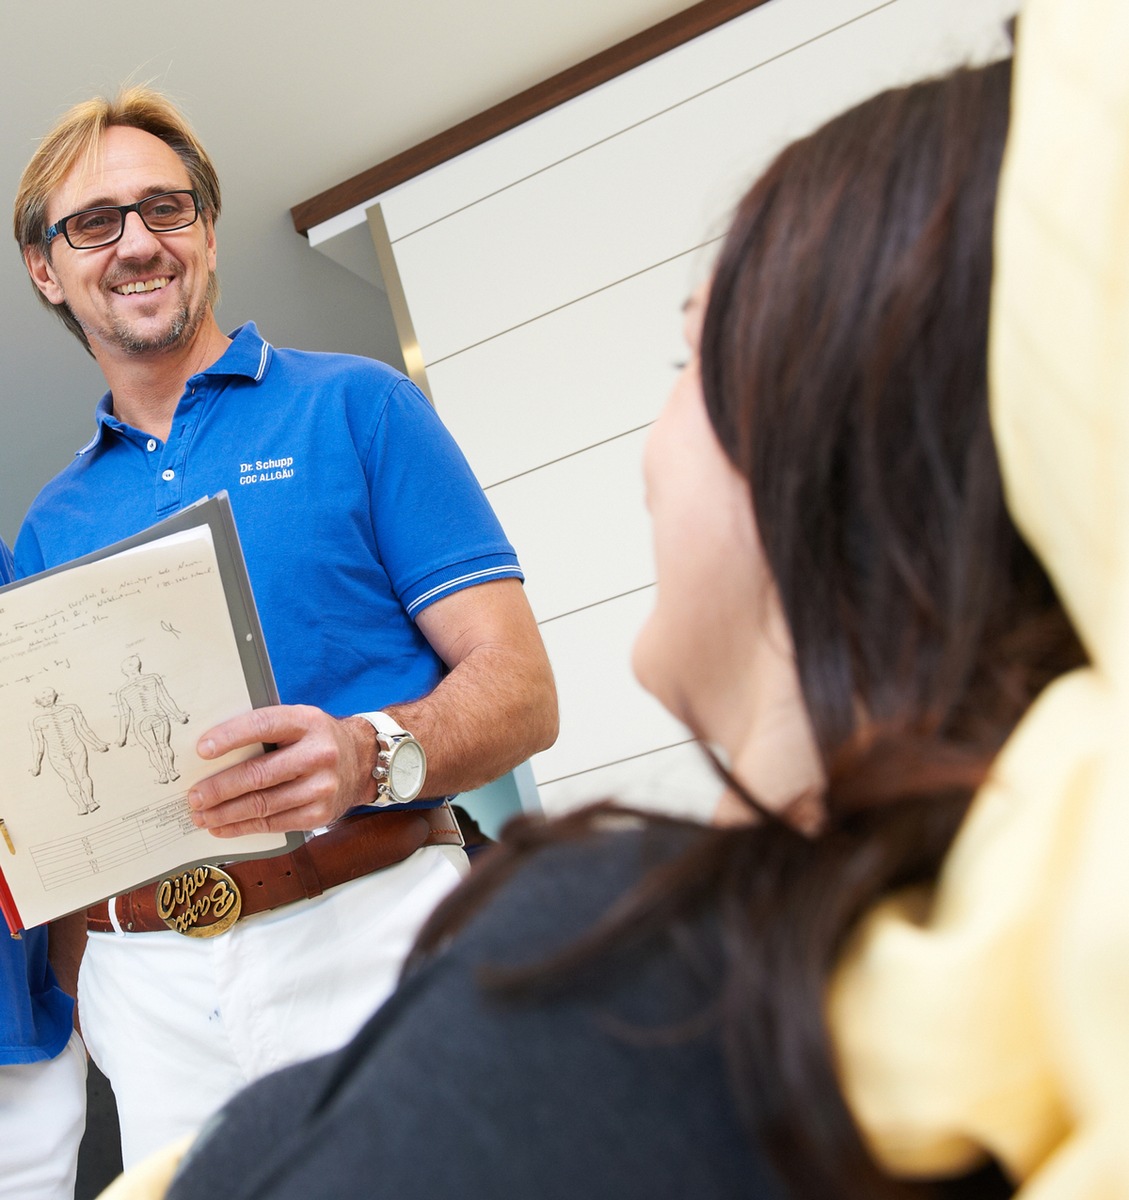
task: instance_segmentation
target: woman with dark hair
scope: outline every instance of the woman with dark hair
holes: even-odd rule
[[[398,992],[344,1051],[275,1075],[242,1093],[198,1140],[171,1186],[172,1199],[381,1195],[392,1197],[960,1197],[1009,1195],[1010,1187],[990,1163],[973,1162],[947,1182],[902,1182],[875,1162],[842,1094],[826,1012],[829,986],[853,931],[870,906],[900,888],[932,881],[992,760],[1040,689],[1083,656],[1047,578],[1012,526],[1004,504],[987,412],[986,359],[993,209],[1008,120],[1010,67],[1006,62],[877,96],[785,151],[741,203],[710,283],[687,302],[688,361],[648,442],[645,467],[659,575],[655,607],[634,649],[638,677],[712,752],[729,788],[715,828],[599,809],[545,825],[519,822],[432,921]]]

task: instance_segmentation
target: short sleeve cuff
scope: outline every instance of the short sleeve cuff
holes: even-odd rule
[[[473,586],[505,578],[515,578],[524,581],[524,576],[516,559],[512,554],[499,554],[475,559],[426,576],[400,597],[407,614],[414,619],[424,609],[446,596]]]

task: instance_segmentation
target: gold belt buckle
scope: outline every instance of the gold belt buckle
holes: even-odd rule
[[[201,865],[161,880],[156,886],[155,895],[158,915],[169,928],[186,936],[197,938],[210,938],[227,932],[238,920],[241,910],[241,896],[237,885],[230,875],[216,866]]]

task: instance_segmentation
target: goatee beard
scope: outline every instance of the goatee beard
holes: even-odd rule
[[[199,328],[207,309],[207,300],[203,299],[193,313],[184,302],[174,315],[165,330],[148,336],[141,335],[124,321],[114,321],[109,330],[94,331],[96,340],[114,345],[129,355],[143,355],[158,351],[178,348],[190,342]],[[93,331],[86,329],[88,340]]]

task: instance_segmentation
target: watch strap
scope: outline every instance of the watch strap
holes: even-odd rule
[[[376,805],[406,803],[418,796],[426,771],[426,756],[417,739],[386,712],[376,711],[354,714],[373,726],[377,740],[377,751],[376,760],[371,772],[372,778],[377,781]],[[408,796],[396,796],[389,773],[392,759],[398,745],[404,742],[410,742],[416,747],[420,757],[423,772],[415,788]]]
[[[404,736],[409,733],[392,717],[385,711],[374,711],[355,714],[373,726],[377,734],[389,739],[399,736]]]

